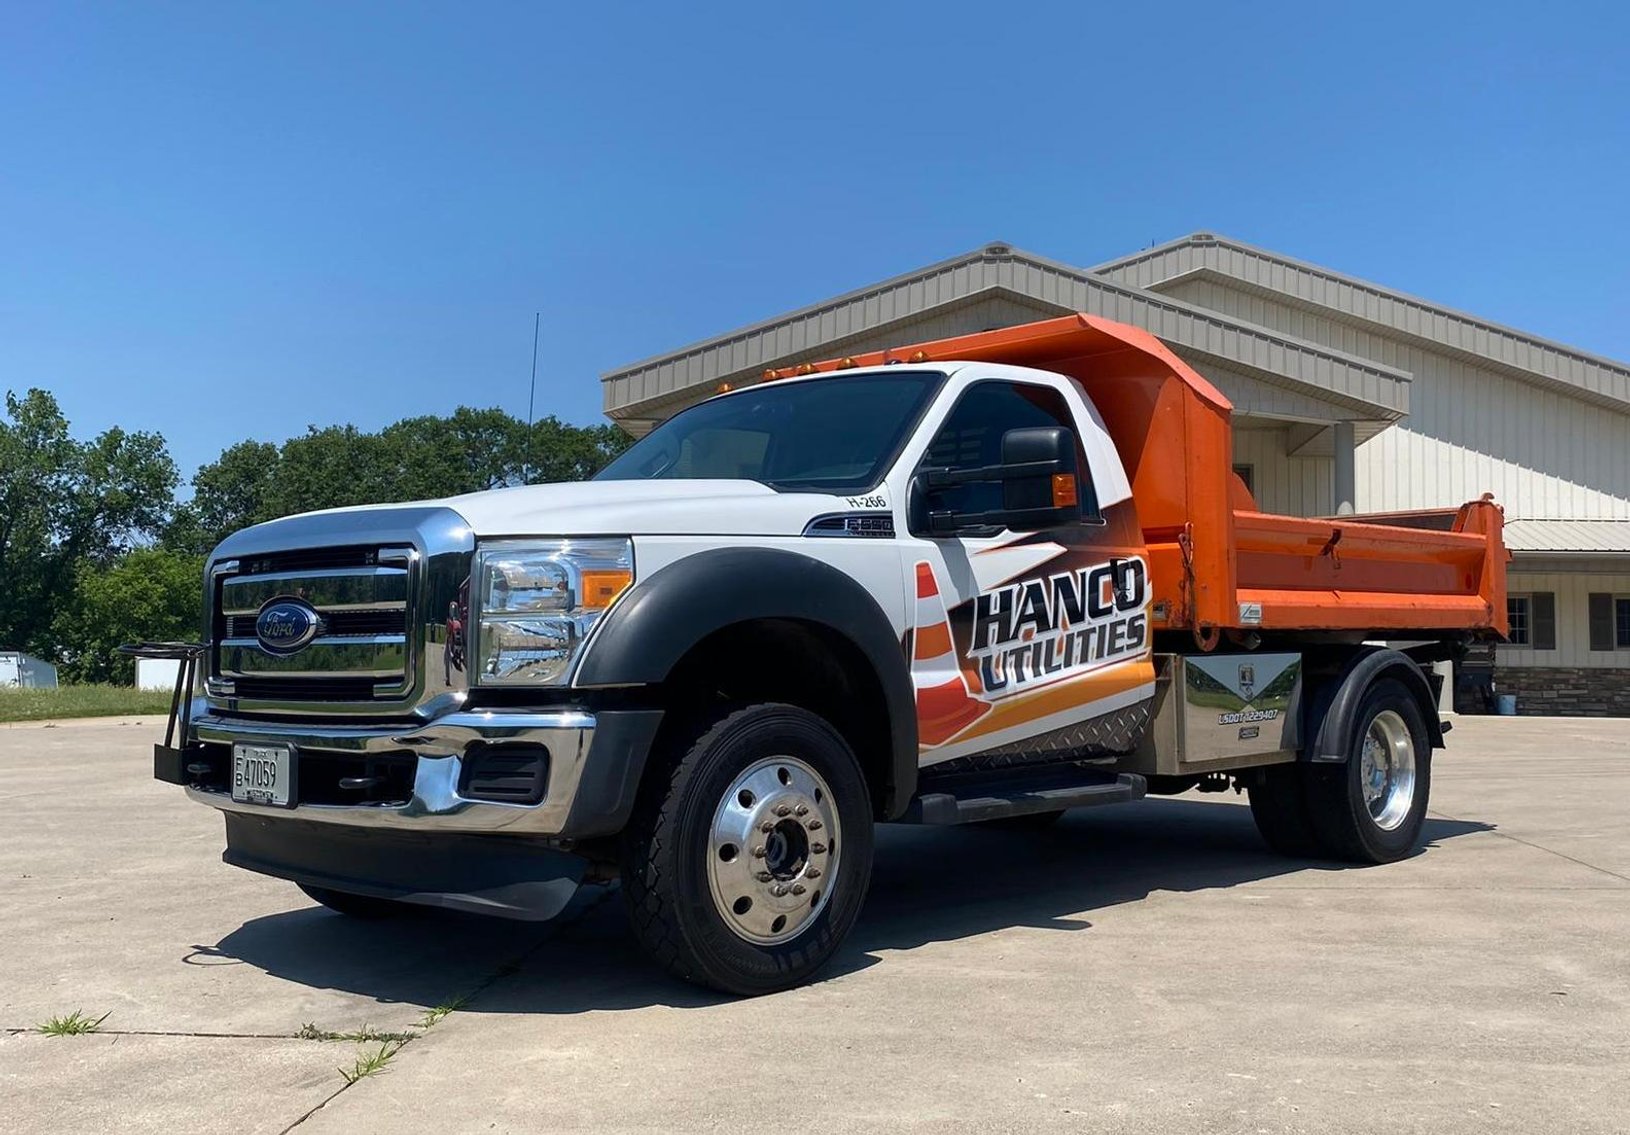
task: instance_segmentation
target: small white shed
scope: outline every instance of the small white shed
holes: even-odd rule
[[[173,691],[181,664],[179,660],[170,659],[138,658],[136,662],[136,688],[143,690],[161,690],[167,692]]]
[[[58,684],[56,666],[25,653],[0,651],[0,688],[55,688]]]

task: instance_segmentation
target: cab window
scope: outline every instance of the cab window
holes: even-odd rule
[[[922,461],[922,468],[967,469],[999,464],[1002,459],[1002,438],[1008,430],[1031,427],[1063,426],[1076,435],[1076,457],[1083,518],[1097,519],[1099,512],[1085,455],[1071,411],[1062,393],[1050,386],[987,380],[976,384],[963,392],[931,443]],[[1003,509],[1003,486],[994,482],[974,482],[935,490],[933,507],[965,514]]]

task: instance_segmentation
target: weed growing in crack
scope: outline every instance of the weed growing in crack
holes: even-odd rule
[[[400,1050],[405,1042],[394,1041],[382,1044],[373,1053],[359,1053],[351,1069],[342,1068],[338,1069],[346,1084],[351,1085],[363,1078],[377,1074],[385,1070],[389,1062]]]
[[[79,1009],[65,1016],[54,1016],[36,1027],[37,1031],[45,1035],[55,1036],[84,1035],[98,1032],[111,1011],[96,1018],[90,1018]]]
[[[449,1015],[465,1007],[469,1001],[469,995],[464,995],[452,999],[428,1010],[416,1025],[418,1029],[427,1030]]]

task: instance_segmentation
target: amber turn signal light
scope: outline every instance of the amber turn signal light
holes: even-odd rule
[[[607,608],[632,582],[632,573],[625,569],[593,569],[581,571],[581,590],[580,603],[583,608],[594,610]]]
[[[1078,505],[1078,494],[1076,478],[1071,474],[1061,473],[1052,475],[1052,499],[1054,507],[1072,507]]]

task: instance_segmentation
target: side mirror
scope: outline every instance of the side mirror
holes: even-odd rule
[[[1001,464],[970,469],[927,469],[918,474],[917,500],[923,502],[922,524],[912,526],[931,535],[949,535],[972,529],[1007,529],[1021,532],[1042,530],[1077,522],[1081,519],[1081,487],[1076,464],[1076,450],[1073,432],[1063,426],[1016,428],[1002,435]],[[935,507],[934,492],[963,484],[1000,484],[1001,508],[966,511]]]

